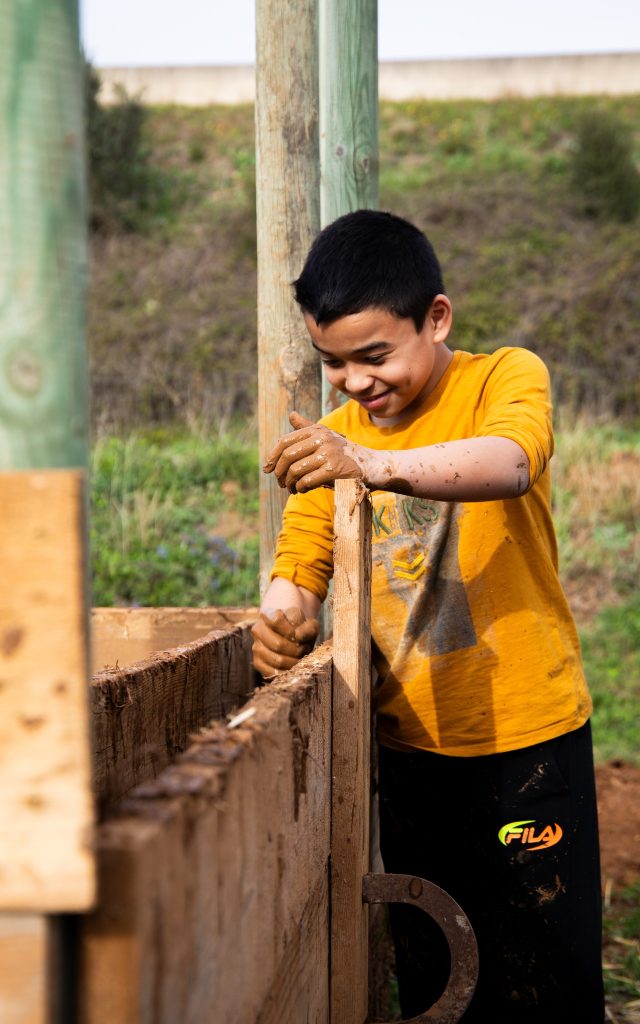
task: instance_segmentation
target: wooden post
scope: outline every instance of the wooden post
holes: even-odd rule
[[[320,218],[323,227],[345,213],[364,208],[376,208],[378,204],[378,73],[377,50],[377,0],[319,0],[320,160]],[[323,379],[323,414],[340,405],[341,395],[331,391]]]
[[[87,440],[87,376],[84,337],[85,224],[82,66],[79,47],[77,0],[8,0],[0,6],[0,121],[3,131],[0,161],[0,455],[0,805],[0,910],[28,911],[20,917],[0,913],[0,1019],[15,1024],[32,1024],[65,1018],[59,988],[48,973],[52,949],[60,944],[42,911],[85,910],[94,900],[93,805],[90,782],[85,531]]]
[[[368,913],[362,899],[362,878],[369,870],[371,634],[370,629],[371,582],[371,512],[366,490],[355,480],[337,480],[335,486],[334,610],[332,736],[331,914],[331,1024],[363,1024],[367,1015]]]
[[[291,430],[287,415],[294,409],[315,421],[321,414],[320,368],[299,311],[293,299],[290,284],[300,273],[307,251],[319,228],[318,158],[317,0],[256,0],[257,57],[256,68],[256,183],[257,191],[259,424],[261,456],[265,456],[282,434]],[[278,486],[272,474],[260,476],[261,527],[260,536],[262,592],[266,588],[286,495]]]

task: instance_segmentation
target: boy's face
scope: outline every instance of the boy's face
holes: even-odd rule
[[[305,322],[314,346],[320,352],[325,374],[330,384],[348,397],[358,402],[369,414],[372,422],[384,426],[391,426],[409,416],[435,387],[451,359],[451,351],[443,344],[450,330],[452,317],[450,301],[443,295],[437,295],[429,311],[422,330],[418,332],[412,319],[396,317],[386,310],[370,308],[325,325],[319,325],[305,312]]]

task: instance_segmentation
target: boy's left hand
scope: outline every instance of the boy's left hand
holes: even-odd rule
[[[364,482],[364,467],[361,455],[365,453],[360,447],[349,442],[341,435],[323,425],[313,423],[294,411],[288,418],[295,431],[282,437],[269,455],[263,467],[264,472],[274,472],[280,486],[289,489],[291,493],[307,491],[316,487],[330,485],[337,479],[359,479]]]

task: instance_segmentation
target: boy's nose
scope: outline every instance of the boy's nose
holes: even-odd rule
[[[373,381],[372,375],[361,368],[355,367],[350,368],[348,367],[346,371],[345,382],[345,388],[350,394],[355,395],[365,393],[372,389]]]

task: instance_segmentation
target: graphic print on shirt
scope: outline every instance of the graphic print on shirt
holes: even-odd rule
[[[458,552],[459,530],[458,519],[464,509],[460,503],[434,501],[397,495],[387,492],[374,492],[372,496],[373,548],[374,571],[383,569],[388,587],[406,606],[408,613],[397,654],[401,656],[414,647],[426,656],[441,655],[474,646],[477,640],[459,564]]]

